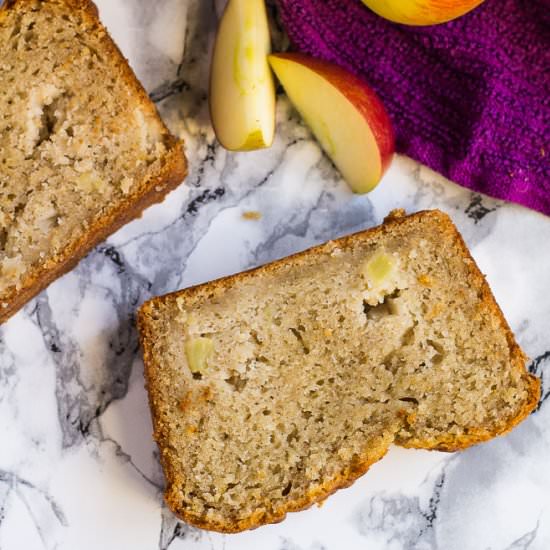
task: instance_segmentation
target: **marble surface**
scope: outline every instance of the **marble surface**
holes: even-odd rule
[[[550,368],[550,218],[468,192],[406,158],[397,158],[379,188],[366,197],[352,196],[282,95],[279,99],[277,139],[270,150],[246,154],[228,154],[215,143],[206,103],[208,64],[214,29],[224,3],[202,0],[97,0],[103,19],[174,132],[185,138],[192,169],[186,184],[93,251],[74,271],[60,279],[0,329],[0,550],[66,549],[307,550],[547,550],[550,546],[550,404],[542,401],[536,412],[509,435],[458,454],[412,451],[395,448],[350,489],[338,492],[321,507],[290,515],[284,523],[231,537],[200,531],[175,520],[162,503],[162,477],[153,443],[134,319],[136,307],[150,296],[242,270],[303,249],[321,241],[379,223],[391,207],[404,207],[410,211],[437,206],[450,214],[463,233],[520,342],[532,359],[529,368],[543,377]],[[260,211],[261,220],[244,220],[245,211]],[[285,39],[275,30],[278,45]],[[544,399],[550,390],[544,379]]]

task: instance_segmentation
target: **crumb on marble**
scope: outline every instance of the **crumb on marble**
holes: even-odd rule
[[[263,217],[262,216],[261,212],[257,211],[246,211],[242,213],[242,219],[249,221],[255,221],[259,220]]]

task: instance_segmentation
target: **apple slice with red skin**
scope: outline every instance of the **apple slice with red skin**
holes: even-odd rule
[[[392,124],[383,104],[369,85],[356,76],[335,64],[297,53],[281,53],[268,56],[271,66],[293,104],[351,188],[357,193],[367,193],[376,187],[392,160],[395,144]]]

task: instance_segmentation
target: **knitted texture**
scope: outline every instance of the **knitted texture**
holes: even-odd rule
[[[387,21],[372,12],[358,0],[278,0],[281,19],[296,49],[337,63],[369,82],[383,99],[395,126],[398,151],[412,157],[464,186],[491,196],[516,202],[550,215],[550,0],[488,0],[478,8],[455,21],[431,27],[408,27]]]

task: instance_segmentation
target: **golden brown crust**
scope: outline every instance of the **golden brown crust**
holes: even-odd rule
[[[387,444],[375,449],[370,449],[369,453],[353,464],[334,479],[306,494],[301,498],[268,512],[259,512],[245,519],[237,520],[232,523],[226,523],[206,520],[202,517],[191,514],[185,510],[181,510],[179,501],[170,498],[169,487],[165,495],[166,502],[175,515],[184,521],[200,528],[223,533],[236,533],[257,528],[266,524],[278,523],[284,520],[287,514],[304,510],[322,502],[337,491],[350,486],[359,478],[367,472],[371,465],[383,458],[392,442],[388,440]]]
[[[99,14],[96,4],[91,0],[5,0],[0,8],[0,12],[19,8],[25,4],[30,4],[38,2],[50,2],[68,6],[74,9],[84,10],[97,19]]]
[[[163,200],[167,194],[181,183],[187,175],[187,164],[183,149],[183,143],[172,135],[162,121],[149,97],[129,66],[123,55],[99,20],[97,7],[89,0],[40,0],[59,4],[79,10],[102,35],[102,45],[115,62],[116,69],[136,96],[140,106],[156,116],[160,120],[163,127],[167,149],[161,170],[151,178],[146,187],[139,185],[139,190],[120,203],[117,207],[92,223],[86,235],[67,246],[63,253],[29,274],[20,290],[13,288],[0,300],[0,324],[6,321],[30,300],[47,287],[50,283],[75,267],[80,260],[94,247],[125,224],[140,216],[146,208]],[[19,9],[28,4],[32,4],[36,0],[9,0],[0,9],[0,18],[11,9]]]
[[[323,256],[326,252],[330,252],[335,246],[341,249],[348,249],[358,240],[368,240],[379,233],[389,232],[395,224],[407,223],[416,219],[420,221],[423,216],[441,215],[443,219],[448,221],[454,227],[446,214],[438,210],[424,211],[405,217],[401,216],[402,210],[395,210],[385,219],[384,224],[319,245],[268,264],[209,282],[173,292],[159,297],[155,297],[141,307],[157,302],[161,303],[180,296],[190,298],[203,293],[211,294],[224,292],[238,283],[262,274],[275,273],[280,269],[288,267],[295,267],[306,263],[310,257]]]
[[[185,157],[173,148],[167,159],[164,170],[157,175],[146,190],[140,195],[130,198],[104,217],[95,221],[90,227],[86,235],[67,246],[62,257],[57,258],[46,264],[25,281],[25,287],[18,291],[13,289],[3,302],[8,304],[7,308],[0,306],[0,324],[7,320],[29,301],[55,280],[75,267],[95,246],[103,241],[110,235],[127,223],[141,216],[142,212],[148,207],[163,200],[167,194],[181,183],[185,177],[187,172]]]
[[[269,512],[260,512],[255,515],[229,523],[210,521],[196,515],[181,507],[181,502],[176,496],[177,488],[180,484],[180,475],[169,456],[169,435],[158,404],[163,399],[155,383],[156,373],[160,367],[152,351],[153,333],[149,318],[152,314],[152,300],[140,307],[137,321],[143,353],[145,382],[148,393],[154,428],[154,437],[159,447],[161,462],[166,479],[165,500],[174,514],[184,521],[200,528],[225,533],[235,533],[257,528],[265,524],[280,523],[289,513],[303,510],[323,501],[337,490],[348,487],[368,470],[370,466],[379,460],[386,454],[393,439],[393,434],[388,434],[387,440],[376,449],[368,449],[365,454],[335,478],[296,500]]]
[[[406,448],[410,448],[448,452],[453,452],[465,449],[471,446],[494,438],[505,434],[509,432],[529,415],[536,407],[540,399],[541,389],[541,383],[539,379],[525,371],[525,377],[529,386],[529,398],[524,404],[516,416],[492,430],[479,429],[466,436],[443,436],[437,439],[427,440],[413,439],[403,443],[397,442],[398,445]]]
[[[275,510],[231,522],[213,522],[197,516],[182,507],[176,495],[181,476],[170,458],[168,429],[161,412],[162,395],[156,384],[156,376],[161,366],[157,362],[153,352],[154,336],[149,319],[153,314],[155,304],[162,304],[176,297],[191,298],[201,294],[214,295],[221,293],[241,281],[267,273],[272,273],[286,266],[298,266],[312,257],[324,255],[336,246],[342,249],[348,248],[358,240],[369,239],[378,234],[389,232],[399,224],[419,223],[426,217],[436,221],[441,231],[449,234],[456,244],[458,253],[463,255],[469,266],[472,283],[482,290],[481,302],[489,309],[505,332],[514,363],[527,381],[529,389],[529,398],[515,417],[493,430],[477,430],[466,436],[447,436],[431,440],[409,440],[399,445],[406,447],[447,451],[459,450],[508,432],[531,412],[538,402],[540,394],[540,381],[525,370],[525,356],[517,344],[512,333],[483,276],[476,265],[455,226],[446,214],[438,210],[424,211],[406,217],[403,210],[392,211],[385,220],[383,225],[327,243],[264,266],[235,275],[152,299],[142,305],[138,314],[138,324],[145,368],[145,377],[153,420],[155,438],[160,448],[161,460],[167,483],[165,498],[171,510],[183,520],[200,528],[227,533],[233,533],[256,528],[264,524],[281,522],[287,513],[302,510],[320,502],[339,489],[350,485],[359,477],[365,473],[372,464],[384,456],[394,439],[394,434],[388,434],[387,440],[378,449],[371,449],[346,471],[310,493]]]
[[[446,232],[454,239],[458,254],[466,259],[469,263],[469,276],[472,287],[481,289],[482,294],[480,298],[481,305],[489,310],[493,318],[497,319],[501,329],[505,334],[513,364],[527,383],[529,390],[529,400],[525,402],[518,415],[492,430],[479,429],[466,436],[443,436],[437,439],[423,440],[409,440],[405,443],[398,442],[399,445],[409,448],[415,448],[451,452],[464,449],[470,446],[509,432],[530,414],[536,406],[540,398],[541,387],[540,380],[526,371],[525,364],[528,359],[517,343],[501,309],[495,299],[489,286],[467,247],[461,235],[447,215],[440,212],[442,216],[440,223],[441,231]]]

